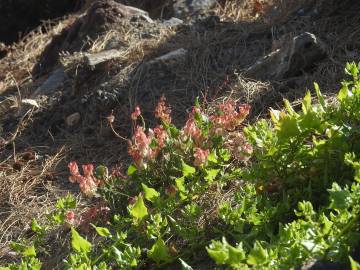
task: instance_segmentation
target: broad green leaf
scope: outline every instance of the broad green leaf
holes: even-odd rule
[[[324,112],[327,106],[325,99],[320,90],[319,86],[315,81],[314,86],[314,88],[318,99],[321,106],[323,110]]]
[[[209,169],[211,170],[206,170],[206,174],[205,179],[206,180],[210,183],[214,182],[213,181],[216,177],[220,171],[220,169]]]
[[[292,107],[289,101],[290,100],[285,99],[284,101],[285,107],[287,110],[289,114],[289,115],[294,116],[296,116],[297,118],[298,115]]]
[[[212,242],[209,247],[206,247],[206,249],[209,255],[217,264],[221,265],[226,263],[229,257],[229,253],[227,247],[226,249],[227,243],[224,237],[222,243],[218,241],[212,241]]]
[[[229,253],[228,263],[231,265],[235,265],[240,263],[246,259],[246,254],[244,250],[243,249],[241,243],[238,247],[234,247],[228,244],[228,255]]]
[[[268,255],[267,250],[266,250],[261,246],[260,242],[256,241],[253,248],[248,256],[247,263],[251,265],[260,265],[266,262],[268,257]]]
[[[103,237],[107,237],[111,236],[111,234],[109,230],[107,229],[109,228],[103,227],[98,227],[92,224],[92,225],[95,229],[98,234],[99,235]]]
[[[195,173],[196,171],[197,170],[193,167],[188,165],[183,161],[182,162],[182,172],[184,177],[190,176],[191,175]]]
[[[181,264],[181,270],[192,270],[194,269],[183,260],[180,258],[179,259],[179,260]]]
[[[56,208],[61,210],[65,210],[72,209],[76,207],[76,201],[73,195],[69,194],[64,197],[59,199],[56,204]]]
[[[159,197],[159,193],[154,189],[153,188],[149,188],[147,185],[142,183],[143,184],[141,184],[144,191],[145,200],[146,199],[150,201],[153,202]]]
[[[303,97],[302,106],[302,110],[304,113],[305,114],[311,111],[312,110],[311,99],[311,95],[310,91],[307,91],[307,92],[304,98]]]
[[[186,189],[184,183],[185,180],[184,177],[180,177],[180,178],[175,179],[175,185],[177,189],[181,192],[185,193],[186,191]]]
[[[169,253],[167,246],[166,246],[164,241],[160,238],[158,238],[154,245],[152,247],[147,253],[148,257],[155,261],[158,264],[162,262],[170,262],[172,259]]]
[[[211,152],[208,157],[208,161],[211,162],[216,163],[218,162],[217,158],[216,153],[215,151],[211,151]]]
[[[220,149],[219,152],[219,156],[225,161],[229,161],[231,157],[231,154],[229,150],[227,149]]]
[[[349,256],[350,264],[351,266],[351,270],[360,270],[360,264],[354,260],[353,260],[351,256]]]
[[[332,186],[332,188],[328,190],[328,191],[330,195],[330,202],[331,200],[330,207],[333,209],[344,209],[346,208],[350,205],[351,201],[351,195],[349,191],[345,189],[342,189],[337,183],[333,183]]]
[[[346,83],[342,83],[342,86],[337,96],[337,98],[341,101],[345,100],[348,97],[349,93],[348,85]]]
[[[36,257],[36,253],[35,248],[32,244],[32,246],[29,246],[24,249],[22,253],[23,256],[26,257]]]
[[[86,253],[90,252],[92,247],[91,243],[81,236],[79,234],[74,228],[71,228],[71,245],[73,249],[77,252],[82,253]]]
[[[291,137],[296,137],[300,132],[297,119],[287,115],[279,121],[278,126],[278,135],[279,139],[285,140]]]
[[[346,73],[353,76],[354,80],[357,80],[358,75],[359,71],[359,68],[355,62],[350,62],[352,63],[346,63],[346,65],[345,69]],[[360,67],[360,64],[359,65]]]
[[[132,164],[128,167],[127,171],[127,175],[129,176],[135,173],[137,170],[136,166],[133,164]]]
[[[133,207],[130,208],[129,211],[131,215],[132,216],[137,219],[141,220],[142,219],[146,216],[148,215],[148,211],[144,203],[143,199],[141,195],[139,195],[136,202]]]

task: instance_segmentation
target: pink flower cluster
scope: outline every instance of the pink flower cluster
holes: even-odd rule
[[[218,108],[218,113],[210,116],[210,119],[214,125],[213,129],[215,134],[220,133],[221,130],[226,131],[231,131],[237,128],[243,121],[249,113],[250,109],[250,105],[245,104],[237,106],[233,100],[229,100],[222,104],[218,105],[217,110]]]
[[[93,173],[94,167],[92,164],[82,165],[83,173],[85,175],[81,175],[79,171],[79,167],[75,161],[71,161],[68,165],[69,171],[70,169],[70,174],[69,181],[72,183],[79,183],[79,186],[81,190],[85,195],[89,196],[93,195],[96,191],[98,186],[99,186],[101,181],[96,178]]]
[[[194,157],[194,165],[199,167],[205,164],[206,164],[209,154],[210,153],[208,149],[204,150],[200,148],[195,148]]]
[[[149,134],[147,135],[142,127],[138,126],[135,128],[135,132],[131,141],[129,141],[128,153],[133,159],[137,167],[140,168],[144,165],[144,163],[152,159],[156,158],[159,153],[165,146],[166,139],[168,138],[168,134],[161,124],[154,128],[154,130],[149,130]],[[150,146],[153,140],[156,140],[157,145],[153,148]]]
[[[81,226],[84,231],[89,231],[90,227],[89,224],[101,218],[102,222],[103,221],[108,219],[108,215],[110,211],[110,208],[101,204],[96,206],[89,208],[83,213],[81,215],[77,217],[74,211],[70,210],[65,215],[65,221],[68,225],[75,226]]]
[[[182,130],[184,135],[192,138],[195,144],[199,145],[203,139],[202,136],[201,131],[199,127],[197,127],[196,122],[194,117],[195,113],[202,114],[201,110],[199,108],[193,107],[192,111],[193,112],[189,113],[188,119],[185,125]]]
[[[167,105],[166,104],[166,99],[164,95],[160,98],[160,99],[155,109],[155,117],[160,119],[165,123],[171,123],[171,115],[170,117],[171,112],[171,108]]]
[[[136,105],[135,110],[131,115],[131,119],[133,120],[137,120],[137,118],[141,115],[141,111],[139,106],[137,106]]]

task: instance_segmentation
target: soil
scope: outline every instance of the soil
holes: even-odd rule
[[[259,8],[252,0],[224,0],[209,13],[192,19],[178,26],[169,28],[154,16],[152,22],[143,16],[129,16],[123,5],[111,0],[97,1],[83,13],[75,14],[65,19],[46,25],[46,31],[38,30],[14,45],[4,58],[0,60],[0,263],[14,260],[8,248],[10,241],[16,240],[29,233],[29,221],[34,217],[43,218],[43,213],[52,209],[57,198],[67,192],[77,192],[76,188],[67,181],[67,162],[74,160],[81,164],[87,163],[102,164],[123,169],[128,165],[127,142],[114,136],[105,119],[113,111],[115,118],[114,127],[118,133],[125,137],[131,136],[132,124],[129,117],[135,105],[140,105],[146,119],[153,123],[153,111],[160,96],[164,94],[172,108],[174,121],[178,125],[182,124],[196,97],[209,104],[230,96],[244,103],[250,103],[252,107],[251,122],[262,116],[267,117],[268,108],[281,106],[283,98],[288,98],[296,106],[300,97],[317,81],[323,92],[330,98],[338,88],[343,75],[344,64],[348,61],[360,61],[359,47],[360,43],[360,6],[353,1],[268,1]],[[244,76],[243,71],[276,48],[276,43],[282,38],[293,37],[305,32],[314,33],[326,46],[327,56],[296,76],[264,80]],[[93,68],[86,65],[83,55],[96,53],[113,48],[121,52],[121,56]],[[54,70],[62,68],[66,74],[64,81],[58,88],[41,95],[33,95]],[[178,49],[183,49],[187,52],[184,58],[168,62],[152,60]],[[159,1],[144,6],[153,16],[167,1]],[[75,113],[81,115],[76,124],[68,126],[66,118]],[[38,106],[27,105],[21,102],[24,98],[36,100]],[[52,266],[47,269],[56,269],[56,261]]]

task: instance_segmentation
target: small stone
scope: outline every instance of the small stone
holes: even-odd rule
[[[84,57],[84,59],[87,65],[92,69],[93,69],[98,65],[112,60],[117,58],[121,57],[122,53],[120,51],[113,49],[109,50],[108,50],[97,53],[92,54],[86,53]]]
[[[161,63],[166,65],[173,64],[175,63],[173,62],[179,62],[184,60],[188,53],[188,51],[187,50],[183,48],[179,48],[179,49],[172,51],[166,54],[156,58],[148,62],[148,64],[153,65],[151,64]]]
[[[41,86],[36,89],[33,95],[33,96],[42,95],[48,94],[56,90],[64,84],[64,82],[67,78],[67,76],[63,68],[60,68],[55,70]]]
[[[65,121],[67,126],[70,127],[72,127],[78,124],[79,124],[80,120],[81,120],[81,116],[79,112],[75,112],[77,113],[74,113],[68,116]]]
[[[22,104],[24,104],[29,105],[33,107],[39,108],[39,106],[36,100],[32,99],[23,99],[21,100]]]
[[[183,24],[184,23],[183,20],[180,19],[175,17],[173,17],[169,19],[162,22],[163,25],[167,27],[175,27]]]

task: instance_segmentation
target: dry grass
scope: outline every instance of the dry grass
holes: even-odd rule
[[[42,156],[38,153],[42,152],[41,149],[31,149],[22,153],[15,153],[0,163],[1,178],[0,185],[0,218],[2,221],[0,225],[0,254],[4,255],[2,251],[6,251],[5,247],[12,241],[16,241],[29,231],[29,220],[39,217],[39,213],[44,213],[52,208],[58,196],[65,194],[65,190],[59,190],[56,184],[52,182],[57,174],[59,174],[58,167],[59,162],[64,158],[65,150],[63,149],[57,153],[51,156]]]
[[[147,117],[152,113],[159,97],[165,93],[173,111],[173,117],[178,125],[182,123],[187,111],[191,106],[196,96],[202,96],[210,103],[228,96],[253,105],[253,120],[267,113],[268,106],[277,106],[285,97],[294,101],[303,96],[305,88],[310,87],[313,81],[317,81],[321,87],[331,93],[338,88],[338,82],[343,76],[344,62],[351,60],[360,60],[359,52],[355,49],[360,46],[360,10],[332,7],[336,10],[322,6],[326,1],[318,1],[316,5],[323,12],[314,24],[309,18],[292,16],[295,10],[312,1],[284,1],[228,0],[218,6],[215,11],[223,21],[219,24],[210,22],[205,23],[205,29],[196,30],[192,27],[184,27],[178,30],[165,28],[158,25],[136,27],[127,22],[105,33],[91,43],[90,52],[94,53],[106,49],[113,42],[122,53],[121,57],[107,66],[103,73],[94,73],[85,88],[80,80],[78,98],[87,91],[96,91],[103,82],[107,82],[110,88],[122,89],[115,111],[115,129],[126,137],[131,127],[128,118],[135,104],[140,104]],[[29,229],[28,224],[33,217],[41,218],[46,210],[52,209],[56,198],[65,193],[68,187],[62,185],[60,181],[66,181],[66,163],[71,159],[87,162],[102,163],[108,165],[123,164],[127,161],[126,144],[115,140],[109,131],[104,117],[89,105],[78,130],[63,130],[52,137],[51,143],[46,142],[44,147],[32,146],[32,151],[39,156],[27,160],[24,156],[27,151],[17,152],[17,146],[30,144],[34,138],[25,134],[27,130],[31,130],[36,120],[39,126],[48,120],[34,111],[18,115],[24,117],[19,123],[7,148],[1,153],[0,170],[0,257],[8,253],[7,244],[26,235]],[[259,81],[242,76],[242,70],[272,50],[273,43],[283,35],[295,35],[305,31],[316,33],[328,46],[328,58],[311,71],[298,78],[289,78],[279,81]],[[33,87],[30,72],[46,44],[74,19],[69,18],[49,25],[47,31],[36,31],[15,46],[13,53],[0,61],[0,71],[3,89],[11,89],[15,98],[2,98],[0,105],[0,118],[10,112],[18,112],[17,107],[21,96],[26,96],[27,83]],[[206,207],[209,218],[215,213],[219,204],[229,200],[234,189],[230,188],[225,194],[217,190],[210,190],[198,201]],[[189,53],[185,62],[147,67],[145,62],[179,48],[186,48]],[[76,70],[81,68],[78,62],[79,56],[64,53],[60,59],[74,75],[76,82]],[[143,39],[141,32],[150,28],[150,37]],[[89,135],[85,132],[90,126],[96,131]],[[199,226],[204,226],[208,222],[205,218],[199,221]],[[256,3],[262,3],[262,9],[254,7]],[[60,103],[54,112],[63,110]],[[216,198],[210,202],[206,199],[210,196]],[[14,110],[9,110],[14,105]]]
[[[31,72],[34,65],[43,51],[45,47],[51,40],[53,36],[61,32],[61,30],[71,23],[74,19],[73,16],[65,19],[50,21],[46,21],[36,29],[32,31],[24,37],[19,42],[12,45],[10,52],[6,57],[0,60],[0,94],[3,94],[7,90],[11,89],[13,86],[22,85],[26,83],[32,82]]]

